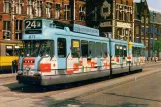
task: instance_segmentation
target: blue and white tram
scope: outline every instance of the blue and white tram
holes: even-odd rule
[[[57,24],[51,20],[41,19],[30,19],[25,21],[25,33],[23,36],[23,41],[25,49],[24,54],[20,59],[19,64],[19,69],[18,74],[16,78],[20,83],[29,84],[39,84],[44,86],[49,85],[66,83],[97,78],[114,74],[118,73],[127,72],[138,69],[142,69],[137,63],[135,66],[129,63],[135,58],[132,55],[132,49],[130,48],[133,43],[129,43],[125,41],[111,39],[99,36],[99,31],[95,29],[75,24],[72,27],[64,25]],[[135,44],[135,45],[143,48],[143,44]],[[139,55],[136,59],[140,58]],[[140,63],[139,64],[144,64],[144,62]],[[134,69],[136,66],[139,68]],[[132,69],[129,69],[132,65]],[[140,56],[143,57],[145,56]]]

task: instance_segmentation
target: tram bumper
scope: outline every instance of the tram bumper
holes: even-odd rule
[[[16,81],[17,79],[19,83],[22,83],[26,85],[32,85],[36,84],[37,85],[41,85],[41,76],[29,76],[21,75],[17,75],[16,77]]]

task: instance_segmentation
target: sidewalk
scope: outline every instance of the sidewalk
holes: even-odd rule
[[[149,66],[150,64],[150,66],[154,65],[158,64],[157,65],[161,64],[161,61],[156,61],[158,62],[152,61],[146,61],[145,64],[145,66]]]
[[[16,77],[17,73],[13,73],[9,74],[0,74],[0,79],[5,78]]]

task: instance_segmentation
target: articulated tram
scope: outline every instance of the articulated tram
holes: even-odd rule
[[[64,24],[57,23],[53,20],[41,19],[25,19],[25,34],[23,35],[24,55],[20,57],[19,64],[19,70],[16,78],[20,83],[27,84],[38,84],[44,86],[56,84],[68,83],[96,78],[107,76],[120,73],[128,72],[132,72],[136,70],[142,70],[145,63],[145,57],[144,48],[145,48],[143,44],[130,42],[119,40],[112,39],[100,36],[99,30],[75,24],[73,26],[69,26]]]

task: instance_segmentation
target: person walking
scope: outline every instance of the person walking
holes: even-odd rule
[[[157,57],[155,57],[155,61],[157,64]]]

